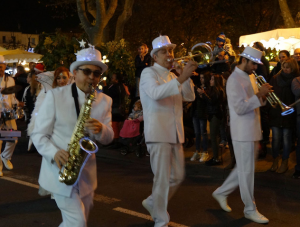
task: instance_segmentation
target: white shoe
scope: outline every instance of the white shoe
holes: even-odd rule
[[[201,157],[199,161],[201,162],[205,162],[209,157],[209,156],[207,152],[203,152],[201,155]]]
[[[1,170],[0,172],[0,177],[4,176],[3,175],[3,172]]]
[[[195,152],[194,153],[190,160],[192,161],[196,161],[195,160],[200,158],[200,156],[198,152],[197,151]]]
[[[2,159],[3,163],[8,170],[12,170],[13,168],[13,166],[10,160],[4,159],[2,156]]]
[[[151,217],[153,218],[152,214],[153,212],[153,211],[152,207],[148,204],[146,199],[142,201],[142,204],[145,209],[149,212]]]
[[[264,224],[269,222],[269,221],[265,216],[261,214],[257,211],[254,212],[250,214],[245,214],[245,218],[246,218],[255,222],[258,223]]]
[[[233,210],[228,206],[227,201],[227,197],[222,195],[216,194],[215,191],[212,194],[212,196],[219,204],[222,209],[227,212],[231,212]]]

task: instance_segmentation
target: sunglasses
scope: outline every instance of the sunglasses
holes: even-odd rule
[[[101,77],[102,73],[100,70],[98,70],[92,71],[91,69],[87,68],[81,69],[83,68],[79,68],[77,69],[83,71],[84,75],[87,76],[91,75],[93,72],[94,77],[98,78]]]

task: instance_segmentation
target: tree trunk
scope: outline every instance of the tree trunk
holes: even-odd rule
[[[111,0],[109,4],[108,8],[106,7],[105,0],[96,0],[96,15],[93,6],[92,8],[90,4],[90,1],[88,0],[87,4],[88,6],[86,10],[86,0],[76,0],[77,4],[78,14],[83,27],[86,33],[88,34],[90,41],[91,44],[96,46],[99,47],[101,46],[103,34],[103,31],[107,24],[114,14],[118,4],[118,0]],[[91,11],[91,15],[96,18],[95,19],[95,25],[91,25],[93,24],[88,20],[86,12],[90,9]]]
[[[282,16],[284,21],[285,27],[288,28],[293,28],[295,27],[295,23],[292,17],[286,0],[278,0],[279,2],[280,7]]]
[[[115,33],[115,40],[118,41],[122,39],[123,37],[123,33],[125,25],[128,20],[132,15],[132,9],[134,2],[134,0],[126,0],[124,6],[124,8],[122,13],[118,18]]]

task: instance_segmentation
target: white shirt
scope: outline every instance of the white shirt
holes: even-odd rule
[[[145,138],[146,142],[153,142],[182,143],[184,142],[183,113],[182,101],[193,101],[195,98],[194,87],[193,82],[189,79],[182,84],[177,81],[176,76],[167,69],[155,63],[154,66],[145,68],[142,72],[140,83],[140,96],[143,108],[144,126]]]
[[[259,107],[266,104],[262,100],[257,97],[258,89],[256,82],[255,76],[253,74],[249,75],[237,67],[235,69],[228,79],[226,88],[230,115],[230,127],[232,140],[237,141],[257,141],[261,140],[262,136],[261,124],[260,119],[260,112]]]

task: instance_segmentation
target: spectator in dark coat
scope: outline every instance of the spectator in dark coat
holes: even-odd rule
[[[223,108],[225,100],[225,92],[223,89],[223,77],[217,74],[213,75],[211,73],[210,86],[208,90],[200,89],[198,90],[199,95],[203,94],[202,96],[205,100],[207,104],[207,109],[208,119],[210,123],[210,134],[213,153],[213,157],[209,160],[204,163],[207,165],[220,165],[221,161],[219,158],[218,149],[219,145],[218,141],[218,137],[221,121],[224,116],[225,112]]]
[[[298,140],[297,138],[296,156],[296,162],[295,171],[293,175],[293,178],[298,179],[300,179],[300,103],[299,103],[294,107],[296,108],[297,118],[297,126],[296,124],[297,130],[297,134]],[[292,91],[295,96],[295,100],[299,100],[300,98],[300,76],[297,77],[292,80]]]
[[[116,141],[119,137],[119,133],[121,128],[121,124],[125,119],[125,103],[126,91],[123,83],[122,76],[121,74],[113,74],[111,78],[111,85],[103,88],[103,93],[111,97],[113,101],[112,108],[112,127],[114,131],[114,138]]]
[[[138,49],[138,54],[135,59],[135,65],[136,69],[135,73],[136,83],[136,97],[139,97],[139,84],[141,73],[142,72],[144,68],[151,66],[151,57],[149,53],[147,53],[147,45],[145,44],[141,44]]]
[[[268,81],[270,81],[272,77],[276,75],[281,70],[281,66],[282,62],[283,62],[288,59],[290,58],[290,53],[286,50],[281,50],[279,53],[279,62],[277,64],[272,70],[269,76],[270,77],[265,79]]]
[[[18,85],[22,87],[22,89],[15,94],[17,99],[20,101],[22,100],[23,94],[25,90],[25,89],[29,84],[27,82],[27,73],[25,71],[23,66],[17,66],[17,72],[14,78],[15,80],[15,85]]]
[[[293,128],[296,123],[296,114],[294,113],[284,116],[281,115],[281,109],[278,104],[276,108],[270,108],[269,113],[269,123],[272,128],[272,142],[273,164],[270,171],[276,171],[278,167],[280,146],[282,139],[283,141],[283,148],[282,163],[279,169],[278,168],[278,173],[284,173],[288,168],[288,160],[292,145],[292,134]],[[282,70],[276,75],[271,79],[270,83],[273,87],[274,92],[278,97],[284,104],[289,105],[295,101],[295,97],[291,89],[291,86],[293,79],[299,76],[299,68],[297,62],[292,57],[286,61],[282,63]]]
[[[207,149],[208,151],[207,122],[207,115],[206,106],[207,106],[206,102],[203,97],[203,94],[199,94],[197,90],[200,89],[204,89],[204,90],[210,87],[210,72],[200,73],[200,80],[197,84],[195,80],[194,79],[195,89],[195,101],[192,103],[191,112],[196,139],[196,150],[193,155],[191,159],[191,161],[195,161],[196,159],[200,159],[200,162],[204,162],[209,158],[208,154]],[[200,152],[201,136],[202,138],[202,152]]]
[[[300,69],[300,48],[298,48],[294,50],[294,55],[293,55],[298,64],[298,65]]]
[[[269,79],[269,71],[270,65],[268,61],[265,57],[263,53],[263,56],[261,58],[261,63],[262,61],[263,65],[258,64],[258,66],[256,72],[257,74],[262,76],[267,79],[268,77]],[[253,47],[263,52],[264,54],[265,49],[262,43],[260,42],[255,42],[253,45]]]

